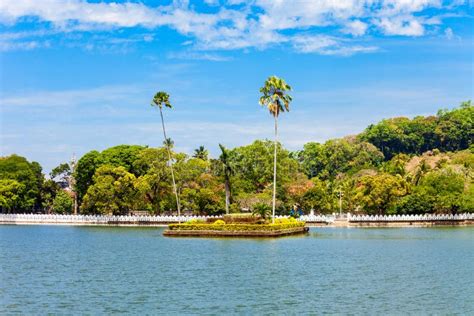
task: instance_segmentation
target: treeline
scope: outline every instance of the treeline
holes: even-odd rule
[[[373,214],[413,214],[441,212],[448,213],[474,211],[473,169],[474,165],[474,109],[471,102],[464,102],[456,109],[439,111],[436,116],[387,119],[369,127],[359,135],[330,140],[324,143],[307,143],[301,151],[291,152],[280,146],[278,150],[277,181],[277,212],[286,215],[294,206],[307,212],[330,213],[338,211],[340,199],[344,211]],[[73,198],[77,198],[80,213],[88,214],[103,213],[124,214],[140,210],[155,214],[174,213],[176,208],[166,147],[152,148],[134,145],[121,145],[101,151],[91,151],[80,158],[76,165],[62,164],[52,171],[49,179],[45,179],[39,164],[15,155],[0,158],[0,206],[3,212],[29,212],[33,210],[44,210],[48,212],[69,213],[73,211]],[[226,190],[230,193],[231,211],[236,212],[258,205],[271,203],[273,176],[273,142],[258,140],[249,145],[230,149],[221,146],[222,153],[218,159],[210,158],[206,149],[201,146],[192,156],[172,151],[178,195],[184,212],[199,214],[219,214],[224,212]],[[173,146],[168,140],[167,146]]]

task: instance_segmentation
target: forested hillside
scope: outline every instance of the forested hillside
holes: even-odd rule
[[[317,213],[331,213],[338,210],[339,194],[342,194],[342,209],[353,213],[386,214],[431,213],[438,212],[449,213],[474,211],[474,190],[473,179],[474,157],[474,108],[470,102],[465,102],[453,110],[440,110],[436,115],[425,117],[387,119],[370,126],[359,135],[329,140],[324,143],[308,142],[301,151],[291,152],[280,146],[278,151],[277,204],[279,213],[287,215],[292,207],[301,207],[306,213],[312,209]],[[34,210],[63,213],[71,213],[75,191],[79,204],[81,213],[106,213],[123,214],[139,210],[145,210],[154,214],[175,212],[176,207],[171,182],[166,147],[152,148],[134,145],[121,145],[101,151],[91,151],[80,158],[74,171],[71,165],[63,164],[54,169],[47,180],[42,173],[39,164],[15,155],[0,158],[0,205],[2,212],[30,212]],[[184,211],[197,214],[218,214],[224,212],[226,183],[231,195],[231,210],[252,209],[253,205],[271,202],[273,174],[273,142],[264,140],[258,140],[249,145],[230,149],[222,148],[222,155],[214,160],[201,145],[192,156],[176,152],[172,153],[179,197]],[[68,186],[72,187],[72,191],[62,190]]]

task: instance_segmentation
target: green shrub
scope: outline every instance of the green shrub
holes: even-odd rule
[[[263,219],[266,219],[271,216],[271,207],[268,205],[264,203],[256,203],[252,208],[252,213],[259,216]]]
[[[302,227],[306,224],[303,222],[294,221],[294,222],[283,223],[267,224],[228,224],[224,225],[202,224],[170,224],[169,227],[170,230],[199,230],[206,231],[204,230],[225,231],[275,231],[294,228]]]
[[[206,222],[203,220],[197,219],[193,219],[188,221],[184,224],[189,225],[199,224],[203,224]]]
[[[225,225],[226,224],[225,221],[218,219],[220,220],[216,220],[213,224],[214,225]]]
[[[261,219],[260,216],[252,215],[254,214],[244,213],[240,213],[236,214],[233,214],[225,215],[224,214],[223,219],[227,224],[234,223],[248,223],[248,224],[252,223],[256,223]]]
[[[285,218],[287,217],[282,217],[284,218],[275,218],[275,222],[277,225],[277,223],[279,224],[294,223],[298,221],[294,218],[292,217]]]

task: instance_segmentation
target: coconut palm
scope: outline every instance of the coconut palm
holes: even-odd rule
[[[221,150],[221,154],[218,160],[222,163],[223,167],[224,174],[225,188],[225,202],[226,214],[229,214],[229,207],[232,201],[230,177],[231,177],[233,171],[230,164],[229,157],[229,150],[227,150],[222,144],[218,144]]]
[[[173,162],[171,153],[171,149],[173,145],[173,141],[169,138],[167,136],[164,122],[163,111],[163,106],[169,108],[173,108],[169,100],[169,94],[165,92],[161,91],[157,92],[153,98],[151,105],[159,108],[161,117],[162,127],[164,138],[164,144],[167,149],[168,155],[168,160],[171,172],[173,188],[176,200],[178,216],[180,216],[180,204],[174,173],[173,166]]]
[[[196,158],[208,161],[208,150],[206,150],[204,146],[198,146],[200,147],[196,149],[195,148],[193,157]]]
[[[168,149],[172,150],[174,146],[174,141],[170,138],[166,138],[163,142],[163,146]]]
[[[287,91],[291,91],[291,87],[282,79],[275,76],[271,76],[265,81],[264,85],[260,90],[262,95],[259,100],[260,106],[266,106],[271,114],[274,118],[274,130],[275,134],[274,145],[274,161],[273,190],[272,213],[272,221],[274,224],[276,200],[276,186],[277,164],[278,129],[278,117],[281,112],[289,111],[289,105],[292,100],[291,96],[287,94]]]

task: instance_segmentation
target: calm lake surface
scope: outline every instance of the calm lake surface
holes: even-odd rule
[[[474,314],[474,227],[444,228],[312,228],[307,236],[272,239],[215,239],[163,238],[161,228],[138,228],[35,226],[0,226],[0,314],[106,314],[115,313],[148,314],[335,314]]]

